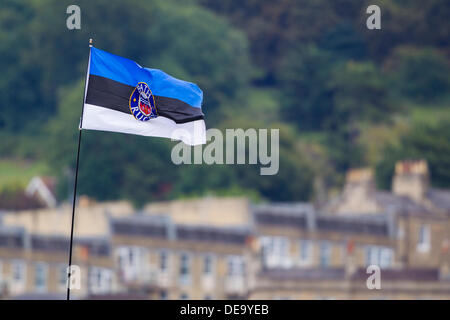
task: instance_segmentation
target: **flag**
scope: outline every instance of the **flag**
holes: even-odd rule
[[[177,79],[157,69],[145,68],[133,61],[96,48],[91,46],[87,77],[85,98],[80,128],[85,129],[118,132],[129,134],[170,138],[180,140],[189,145],[205,144],[206,140],[204,117],[201,107],[203,96],[202,90],[195,84]]]

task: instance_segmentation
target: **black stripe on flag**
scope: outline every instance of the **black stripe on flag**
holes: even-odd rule
[[[135,88],[131,86],[123,84],[114,80],[95,75],[89,75],[88,89],[86,96],[86,103],[126,113],[131,115],[129,104],[129,100],[132,93]],[[171,119],[177,123],[184,123],[205,118],[200,108],[193,107],[186,103],[180,100],[172,98],[159,96],[154,96],[158,115]]]

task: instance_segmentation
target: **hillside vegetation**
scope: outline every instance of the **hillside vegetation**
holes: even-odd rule
[[[24,185],[34,175],[50,175],[59,178],[59,199],[68,197],[67,183],[73,173],[85,70],[88,56],[87,40],[92,37],[96,47],[134,60],[145,66],[161,69],[177,77],[197,83],[205,93],[203,107],[208,128],[280,128],[280,170],[276,176],[259,176],[259,166],[243,165],[173,165],[170,158],[171,148],[176,144],[168,140],[101,132],[86,132],[83,138],[79,176],[79,192],[101,200],[127,198],[139,205],[148,201],[209,194],[248,195],[256,199],[276,201],[302,201],[315,199],[319,191],[327,193],[341,186],[345,171],[351,167],[370,166],[376,169],[377,181],[380,187],[389,188],[395,161],[404,158],[425,158],[429,163],[434,186],[450,188],[450,97],[449,30],[450,2],[443,0],[417,1],[285,0],[281,1],[185,0],[78,1],[82,15],[82,30],[67,30],[65,9],[74,1],[62,0],[3,0],[0,5],[0,190]],[[382,30],[367,30],[365,10],[369,4],[378,4],[382,11]]]

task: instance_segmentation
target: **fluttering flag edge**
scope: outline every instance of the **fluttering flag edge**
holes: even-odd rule
[[[85,103],[84,110],[82,129],[97,130],[101,131],[116,132],[146,136],[162,137],[181,141],[188,145],[197,145],[206,143],[206,130],[204,120],[199,120],[183,123],[176,123],[172,120],[162,116],[152,119],[151,123],[138,121],[130,114],[126,114],[122,112]]]
[[[197,85],[174,78],[157,69],[143,68],[134,61],[91,47],[89,57],[82,117],[80,123],[80,129],[105,131],[146,136],[162,137],[181,141],[188,145],[206,144],[206,130],[201,109],[202,92]],[[91,73],[93,57],[92,53],[98,51],[109,57],[107,62],[125,63],[138,70],[140,74],[153,76],[152,71],[171,81],[167,84],[171,86],[180,84],[186,95],[186,88],[192,88],[194,94],[200,97],[199,107],[194,107],[181,100],[165,96],[152,96],[156,102],[157,117],[153,117],[148,121],[139,121],[130,111],[128,101],[133,88],[127,84],[117,81],[117,77],[106,78]],[[108,67],[107,63],[101,61],[103,70]],[[125,69],[115,66],[110,66],[119,70]],[[161,80],[159,80],[159,91],[161,91]],[[127,72],[128,80],[131,76]],[[101,59],[97,57],[97,63]]]

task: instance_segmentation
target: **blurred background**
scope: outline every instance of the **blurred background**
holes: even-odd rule
[[[86,130],[81,147],[74,261],[80,268],[80,289],[71,291],[75,299],[115,298],[156,299],[450,299],[449,263],[450,215],[450,25],[450,4],[445,0],[416,1],[299,0],[267,1],[239,0],[129,1],[2,0],[0,10],[0,299],[64,298],[78,127],[88,55],[88,38],[94,38],[94,46],[199,85],[205,94],[203,107],[207,128],[280,128],[280,167],[277,176],[259,176],[259,165],[173,165],[170,156],[174,141]],[[366,8],[373,3],[381,7],[381,30],[368,30]],[[66,8],[73,3],[81,8],[81,30],[68,30]],[[366,287],[368,264],[381,267],[381,290]]]

